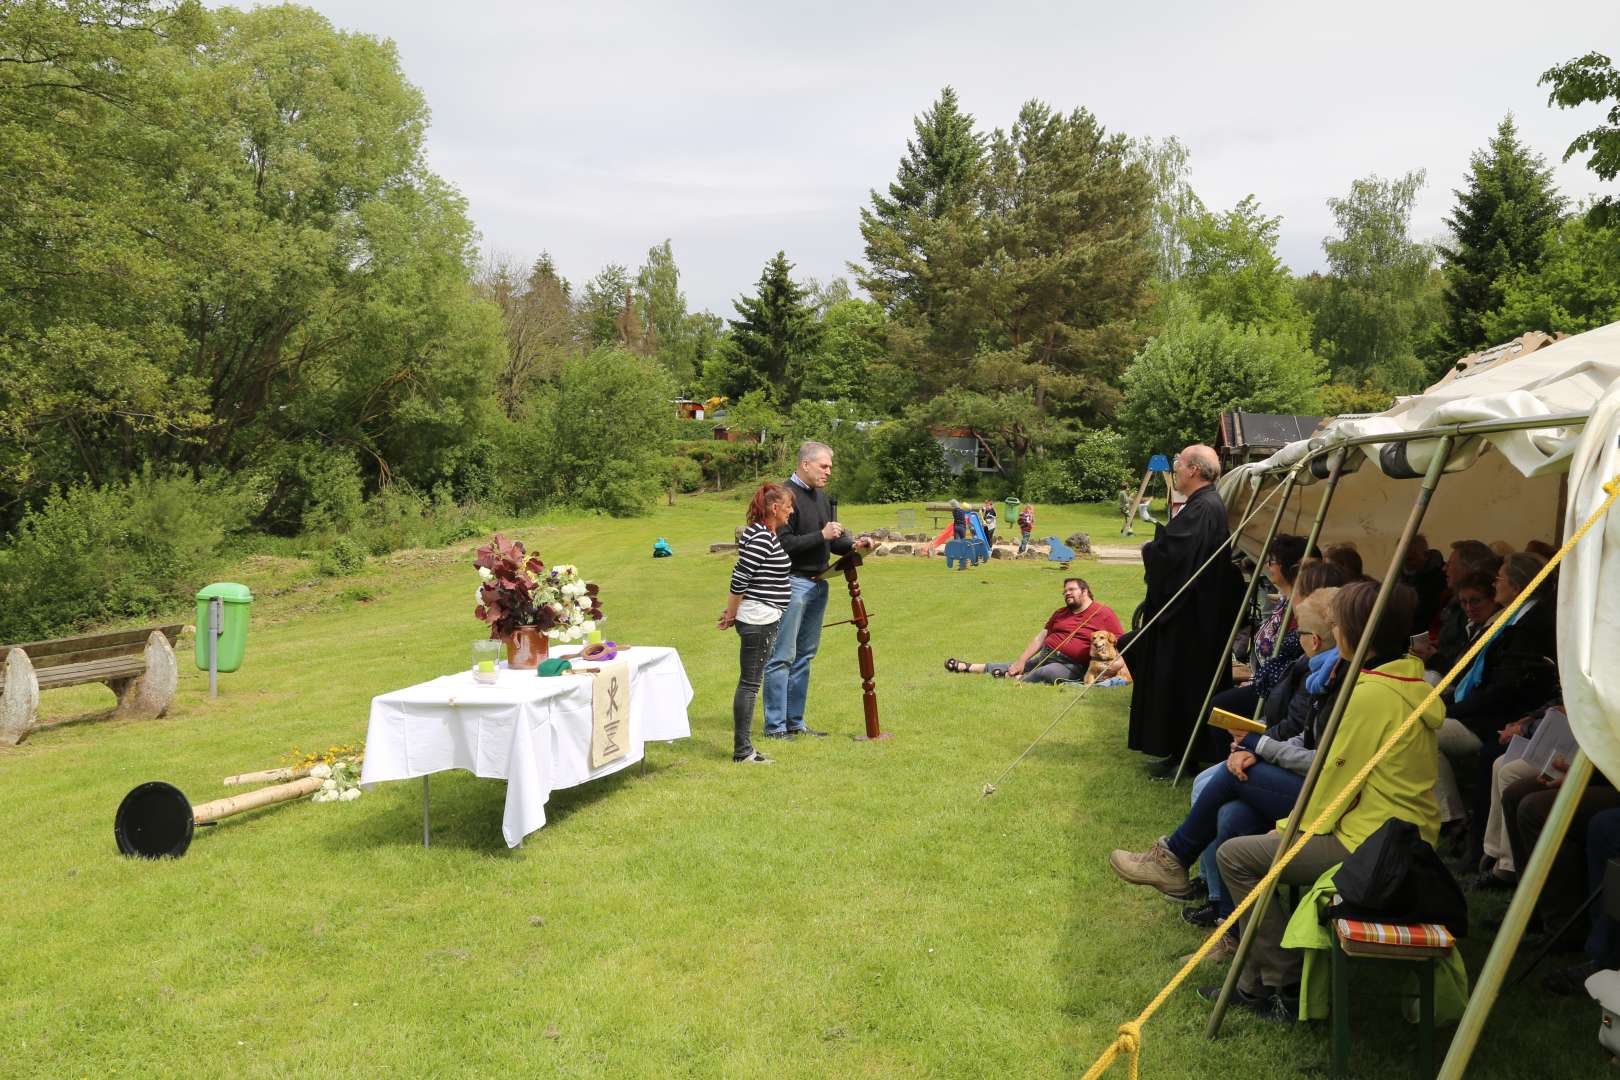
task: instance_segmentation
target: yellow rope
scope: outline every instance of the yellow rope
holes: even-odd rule
[[[1230,929],[1276,881],[1280,874],[1317,832],[1336,819],[1341,808],[1358,790],[1395,745],[1418,723],[1422,715],[1472,662],[1529,599],[1563,559],[1620,498],[1620,473],[1602,486],[1607,497],[1490,626],[1477,639],[1347,785],[1308,827],[1301,830],[1297,840],[1204,942],[1134,1020],[1121,1026],[1117,1037],[1084,1074],[1083,1080],[1098,1080],[1122,1053],[1128,1055],[1130,1080],[1138,1077],[1142,1028]]]

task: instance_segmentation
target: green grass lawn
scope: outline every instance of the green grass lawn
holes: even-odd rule
[[[1075,693],[943,672],[943,658],[1010,659],[1059,600],[1060,574],[1052,563],[995,561],[960,573],[916,557],[872,560],[864,572],[886,743],[855,743],[862,714],[851,627],[829,628],[814,670],[810,722],[835,736],[766,746],[778,765],[739,769],[728,760],[737,637],[715,631],[731,558],[706,554],[742,520],[733,497],[698,496],[634,522],[549,514],[512,530],[549,562],[574,561],[602,585],[612,638],[678,646],[694,688],[691,740],[649,747],[649,766],[554,795],[545,828],[511,851],[499,834],[505,786],[456,772],[433,780],[434,847],[420,847],[420,785],[385,784],[354,803],[280,805],[201,831],[184,859],[151,863],[117,856],[111,829],[119,799],[142,780],[170,780],[197,802],[222,796],[221,776],[275,765],[285,751],[362,740],[371,696],[464,667],[474,638],[472,544],[375,560],[356,578],[320,579],[303,560],[258,557],[239,573],[257,595],[246,663],[210,702],[205,677],[188,664],[171,714],[154,722],[92,722],[112,701],[100,687],[46,693],[42,713],[63,720],[0,755],[0,1009],[4,1076],[1077,1076],[1198,943],[1168,902],[1115,881],[1104,863],[1112,846],[1144,847],[1184,812],[1186,793],[1147,783],[1123,745],[1129,690],[1094,691],[987,801],[979,794]],[[1205,1006],[1182,990],[1145,1030],[1145,1076],[1242,1076],[1326,1061],[1325,1028],[1278,1029],[1234,1013],[1220,1042],[1204,1041]],[[1471,1076],[1582,1076],[1598,1067],[1591,1003],[1547,1005],[1532,988],[1505,995]],[[1366,1001],[1354,1018],[1363,1076],[1393,1076],[1415,1067],[1415,1039],[1390,1002]],[[1117,539],[1117,518],[1108,508],[1041,507],[1038,533]],[[1139,567],[1074,565],[1127,621],[1142,592]],[[841,517],[855,529],[895,525],[894,508],[845,506]],[[662,534],[678,555],[654,562],[649,548]],[[848,614],[836,584],[829,619]],[[1475,972],[1487,941],[1469,942]]]

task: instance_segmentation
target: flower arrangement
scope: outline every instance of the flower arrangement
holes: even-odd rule
[[[358,762],[352,759],[342,759],[330,765],[323,762],[312,767],[309,776],[323,780],[322,787],[311,796],[313,802],[352,801],[362,795],[359,785],[360,768]]]
[[[332,746],[325,751],[303,751],[296,746],[284,757],[291,762],[291,769],[297,775],[307,775],[322,780],[322,786],[311,797],[313,802],[352,801],[359,798],[362,793],[359,783],[364,747],[345,744]]]
[[[491,638],[505,638],[522,626],[532,626],[559,643],[584,642],[603,616],[598,586],[583,579],[576,566],[564,564],[547,569],[539,557],[528,554],[520,541],[508,541],[498,533],[489,544],[477,549],[474,564],[481,578],[474,615],[491,626]]]

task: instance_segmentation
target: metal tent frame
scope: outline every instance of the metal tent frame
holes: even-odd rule
[[[1287,470],[1282,482],[1288,486],[1256,560],[1263,565],[1298,476],[1318,462],[1328,458],[1329,472],[1310,532],[1310,547],[1316,543],[1351,451],[1372,444],[1436,442],[1436,450],[1420,482],[1408,518],[1384,576],[1368,622],[1377,625],[1403,566],[1406,552],[1421,523],[1453,451],[1465,440],[1513,431],[1584,427],[1589,413],[1562,413],[1535,417],[1444,425],[1403,432],[1361,436],[1319,445],[1295,462],[1263,473],[1250,495],[1250,505],[1268,476]],[[1578,802],[1594,770],[1584,752],[1578,753],[1571,765],[1483,967],[1439,1073],[1440,1080],[1460,1080],[1480,1036],[1558,850],[1568,831]],[[1217,1037],[1252,945],[1253,936],[1271,898],[1273,887],[1263,890],[1251,911],[1206,1031],[1209,1038]],[[1320,741],[1322,748],[1330,745],[1349,700],[1370,642],[1364,635],[1332,707]],[[1292,846],[1326,756],[1319,752],[1314,758],[1289,817],[1278,850],[1278,858]],[[1183,772],[1222,673],[1217,669],[1176,778]],[[1228,652],[1246,613],[1240,610],[1228,641]],[[1260,571],[1257,567],[1248,587],[1251,595]]]

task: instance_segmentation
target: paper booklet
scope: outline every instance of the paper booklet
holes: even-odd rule
[[[1566,713],[1559,709],[1548,709],[1537,725],[1532,737],[1513,736],[1504,755],[1504,764],[1522,758],[1530,761],[1542,775],[1554,779],[1561,778],[1578,749],[1578,743],[1573,734]]]

